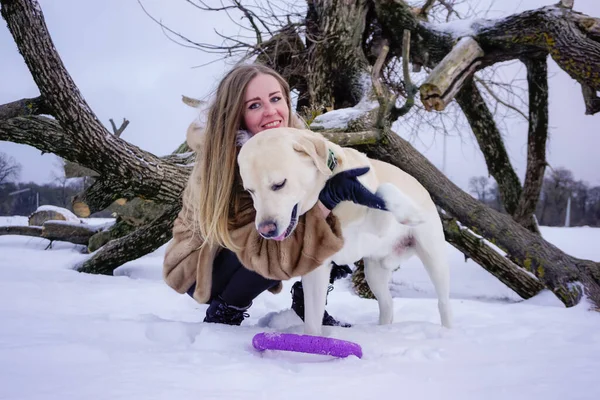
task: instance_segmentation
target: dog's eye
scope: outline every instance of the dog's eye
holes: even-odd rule
[[[273,191],[277,191],[283,188],[287,180],[285,178],[281,183],[275,184],[272,185],[271,188]]]

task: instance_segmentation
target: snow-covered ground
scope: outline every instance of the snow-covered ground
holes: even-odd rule
[[[395,324],[378,327],[377,302],[358,298],[349,291],[349,280],[338,281],[326,307],[333,316],[355,324],[352,328],[329,328],[328,335],[360,343],[365,357],[344,359],[279,352],[258,353],[251,347],[252,336],[261,331],[301,332],[300,321],[290,309],[290,280],[279,295],[266,293],[258,297],[241,327],[202,323],[206,307],[172,291],[161,280],[162,249],[117,269],[117,277],[85,275],[71,269],[86,257],[79,246],[56,242],[48,251],[45,239],[0,235],[0,399],[128,399],[368,399],[475,399],[479,400],[556,399],[600,399],[598,375],[600,368],[600,314],[587,311],[586,304],[568,310],[547,292],[525,302],[471,261],[465,262],[461,254],[449,247],[452,273],[452,301],[455,317],[455,329],[441,329],[432,287],[416,257],[394,274]],[[600,228],[541,228],[545,237],[572,255],[600,261]],[[28,223],[25,217],[0,217],[0,225]]]

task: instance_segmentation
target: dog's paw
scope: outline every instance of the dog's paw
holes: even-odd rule
[[[377,194],[379,196],[384,200],[387,208],[394,216],[397,221],[401,224],[411,226],[416,226],[426,221],[425,217],[413,201],[397,187],[390,183],[383,183],[378,187]]]
[[[404,197],[404,194],[394,185],[390,183],[383,183],[377,188],[376,195],[382,198],[385,201],[387,209],[391,211],[393,209],[398,208]]]
[[[406,219],[398,220],[399,223],[403,225],[411,226],[412,227],[417,226],[425,222],[425,217],[419,213],[415,214],[417,215],[412,215]]]

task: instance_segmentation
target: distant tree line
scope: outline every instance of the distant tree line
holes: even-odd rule
[[[54,180],[50,183],[42,184],[18,182],[22,166],[13,158],[4,153],[0,152],[0,216],[20,215],[25,216],[29,215],[36,210],[38,205],[52,205],[72,210],[72,198],[78,193],[90,186],[93,180],[88,177],[68,178],[66,172],[64,160],[56,161],[56,169],[52,174]],[[100,217],[108,217],[112,212],[106,211],[93,215]]]
[[[572,172],[565,168],[557,168],[548,171],[545,176],[535,214],[539,224],[545,226],[564,226],[565,222],[569,197],[571,198],[570,215],[570,226],[591,226],[600,227],[600,185],[593,186],[584,181],[575,179]],[[491,178],[484,176],[470,178],[469,185],[469,192],[480,201],[497,210],[505,213],[496,182]]]
[[[27,216],[35,211],[39,201],[39,205],[52,205],[65,208],[72,211],[71,202],[71,198],[78,193],[82,188],[81,183],[78,179],[77,181],[60,183],[60,182],[47,183],[42,185],[34,183],[18,183],[8,182],[0,185],[0,215],[4,216],[11,215],[20,215]]]

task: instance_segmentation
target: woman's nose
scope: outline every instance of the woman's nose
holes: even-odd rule
[[[266,117],[275,113],[275,108],[272,104],[268,103],[263,107],[263,113]]]

